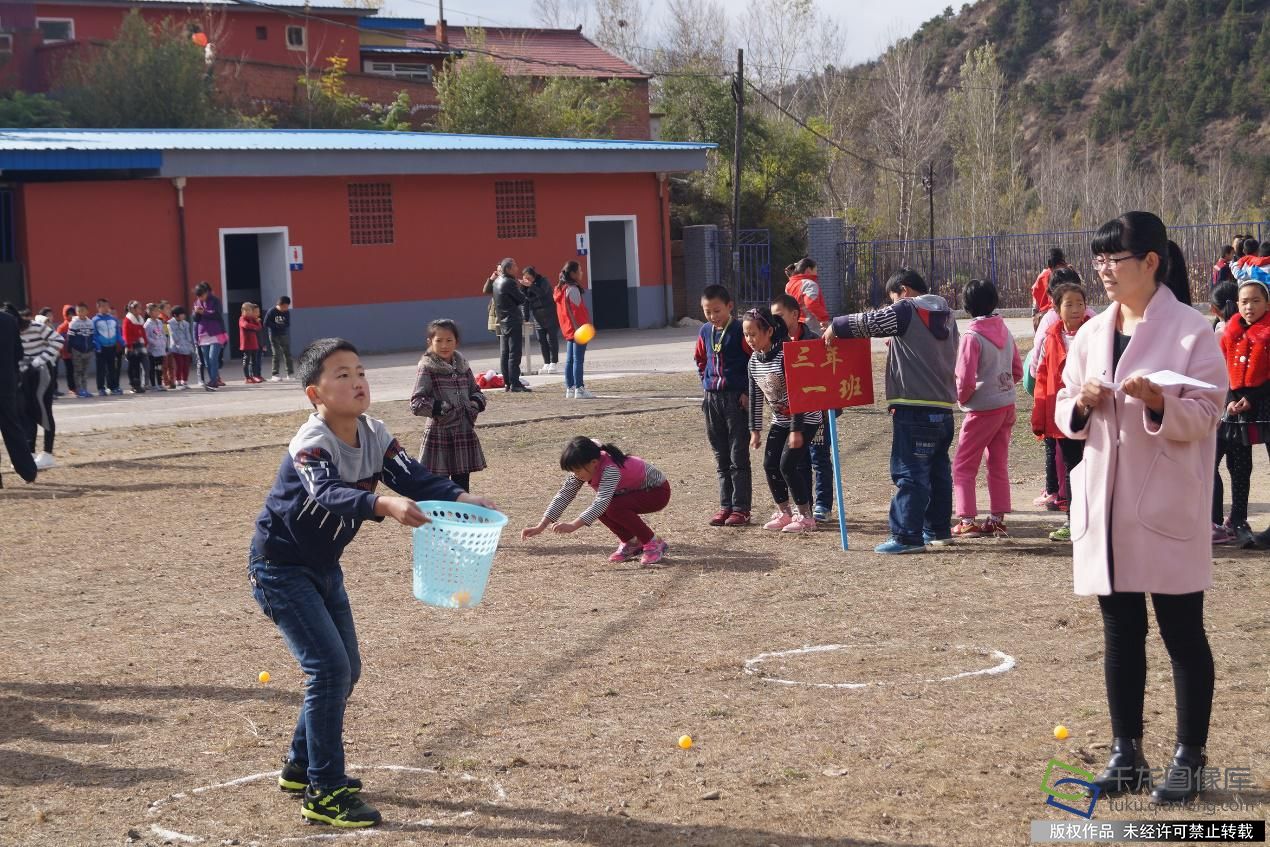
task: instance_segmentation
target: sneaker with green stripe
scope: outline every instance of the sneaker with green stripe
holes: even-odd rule
[[[306,765],[286,757],[283,757],[283,766],[279,774],[278,781],[279,788],[284,791],[297,793],[302,792],[308,787],[309,783]],[[360,791],[363,786],[362,782],[356,778],[346,777],[345,785],[352,791]]]
[[[352,790],[346,785],[327,791],[309,786],[305,791],[302,803],[301,814],[310,823],[324,824],[340,828],[364,828],[379,824],[382,819],[378,811],[363,800],[358,792]]]

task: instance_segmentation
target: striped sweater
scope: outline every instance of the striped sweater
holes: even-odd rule
[[[643,474],[637,485],[621,487],[620,483],[624,468],[609,463],[604,469],[596,488],[596,496],[591,505],[579,516],[578,521],[588,526],[594,523],[607,510],[614,496],[636,490],[646,490],[661,487],[666,481],[664,475],[654,466],[630,455],[625,461],[630,466],[637,462],[643,465]],[[549,505],[544,515],[545,522],[551,524],[556,523],[585,483],[573,474],[568,474],[559,491]]]
[[[43,323],[32,321],[20,334],[23,350],[23,358],[19,369],[24,370],[37,366],[48,366],[56,364],[65,340],[54,329]]]
[[[755,352],[751,355],[748,367],[750,428],[751,432],[760,432],[762,428],[764,402],[772,406],[772,426],[785,428],[802,433],[805,424],[820,424],[824,419],[821,411],[791,414],[784,372],[783,344],[777,342],[765,353]]]

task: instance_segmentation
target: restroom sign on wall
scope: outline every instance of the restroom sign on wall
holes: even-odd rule
[[[303,270],[304,265],[303,258],[303,250],[302,246],[293,246],[288,247],[289,259],[289,266],[290,270],[295,271]]]
[[[588,253],[588,246],[587,235],[584,233],[576,234],[576,247],[578,256],[586,256]]]

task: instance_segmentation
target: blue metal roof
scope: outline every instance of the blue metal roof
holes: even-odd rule
[[[634,140],[578,139],[452,134],[443,133],[340,130],[129,130],[56,129],[0,129],[0,168],[16,167],[4,163],[12,155],[26,153],[79,151],[95,153],[205,151],[337,152],[342,151],[461,152],[548,151],[555,152],[616,151],[651,152],[713,149],[716,145],[698,142],[665,142]]]
[[[313,130],[150,130],[0,129],[0,172],[150,171],[150,176],[298,176],[391,174],[597,173],[679,172],[701,170],[706,166],[706,153],[716,145],[705,143],[471,135],[416,132]]]

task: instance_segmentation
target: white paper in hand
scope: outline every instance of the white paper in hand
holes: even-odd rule
[[[1205,389],[1213,389],[1217,386],[1168,370],[1161,370],[1144,377],[1161,388],[1175,386]],[[1121,390],[1123,382],[1110,382],[1101,378],[1097,381],[1105,387],[1114,390]]]

